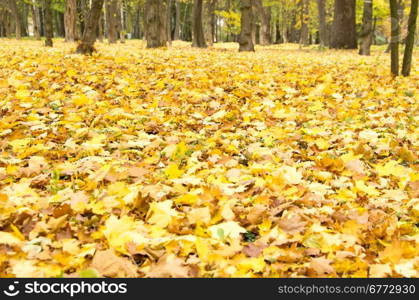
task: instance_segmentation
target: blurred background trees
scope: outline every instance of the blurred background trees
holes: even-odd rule
[[[92,36],[101,40],[106,38],[109,43],[123,42],[127,39],[144,39],[150,48],[165,46],[173,40],[181,40],[193,42],[193,46],[204,48],[218,42],[239,42],[243,28],[250,33],[252,44],[266,45],[284,43],[296,43],[303,47],[318,44],[321,48],[328,47],[336,49],[354,49],[360,46],[360,55],[370,55],[370,46],[388,44],[388,52],[397,50],[398,45],[408,42],[409,49],[419,42],[417,26],[417,0],[252,0],[248,1],[232,0],[106,0],[99,12],[98,24]],[[94,1],[90,0],[0,0],[0,37],[46,39],[47,45],[51,44],[50,37],[61,37],[69,42],[78,41],[82,38],[88,19],[88,15]],[[393,15],[397,9],[397,16],[392,18],[390,14],[390,2],[392,3]],[[251,10],[243,10],[243,4],[250,4]],[[242,19],[252,16],[250,23]],[[409,56],[405,65],[409,65]]]

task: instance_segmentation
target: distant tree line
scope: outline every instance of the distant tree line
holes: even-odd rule
[[[255,44],[266,45],[284,43],[299,43],[302,47],[314,44],[335,49],[359,49],[360,55],[369,55],[371,46],[376,43],[389,43],[388,51],[392,53],[392,71],[396,76],[399,72],[399,44],[406,44],[402,70],[403,75],[410,73],[413,48],[418,41],[417,20],[418,0],[220,0],[0,0],[0,37],[14,37],[18,39],[30,36],[36,39],[46,38],[46,45],[52,46],[52,37],[63,37],[67,42],[78,41],[82,44],[77,50],[82,53],[92,53],[95,40],[124,43],[126,39],[145,39],[149,48],[168,46],[174,40],[190,41],[194,47],[206,48],[216,42],[239,42],[241,51],[254,51]]]

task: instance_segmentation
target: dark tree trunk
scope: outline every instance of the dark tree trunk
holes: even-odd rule
[[[338,49],[357,49],[356,24],[356,0],[335,0],[334,12],[333,33],[331,44],[331,48]]]
[[[308,46],[309,44],[309,30],[308,26],[309,10],[309,5],[308,0],[301,0],[301,22],[300,41],[300,45]]]
[[[98,33],[98,40],[101,42],[103,42],[104,38],[104,14],[105,13],[101,12],[99,21],[97,33]]]
[[[399,20],[398,5],[398,1],[396,0],[390,0],[391,27],[391,40],[390,44],[391,56],[391,71],[394,76],[398,76],[399,74],[399,51],[400,33]]]
[[[260,27],[257,23],[257,19],[258,11],[257,4],[255,0],[251,0],[252,10],[252,20],[251,29],[252,41],[253,45],[256,45],[258,42],[258,37],[260,40],[259,33]]]
[[[46,39],[45,42],[45,46],[50,47],[54,46],[53,45],[53,40],[52,42],[53,34],[53,22],[52,18],[51,1],[53,0],[45,0],[45,8],[44,6],[45,14],[44,18],[45,28],[45,35]]]
[[[211,0],[204,3],[205,7],[204,12],[205,10],[205,14],[204,21],[205,19],[204,31],[205,39],[208,44],[212,46],[214,41],[215,35],[215,9],[217,0]]]
[[[105,0],[92,0],[92,4],[86,19],[85,27],[81,41],[76,50],[76,53],[85,54],[91,54],[95,51],[94,46],[93,48],[96,38],[96,33],[104,1]]]
[[[137,4],[135,8],[134,18],[133,33],[133,38],[138,39],[141,37],[140,32],[140,15],[141,13],[140,4]]]
[[[175,23],[174,36],[174,40],[178,40],[180,39],[181,17],[180,2],[181,1],[177,0],[175,2]]]
[[[2,32],[3,31],[2,35],[6,37],[10,37],[12,35],[12,31],[14,31],[14,28],[11,28],[11,16],[9,10],[8,11],[7,9],[2,11],[0,22],[2,23],[3,28]]]
[[[9,0],[9,4],[10,10],[14,20],[15,30],[15,35],[16,39],[21,39],[22,34],[21,33],[21,22],[19,13],[17,5],[17,0]]]
[[[118,8],[117,29],[119,33],[119,38],[121,43],[125,43],[126,27],[126,21],[125,6],[125,2],[124,0],[120,0],[118,3]]]
[[[294,43],[298,43],[300,38],[300,32],[297,28],[297,24],[299,21],[297,20],[298,16],[297,9],[293,9],[291,13],[290,12],[292,20],[290,26],[291,24],[289,39],[290,42]]]
[[[181,31],[181,39],[187,41],[192,41],[191,18],[188,18],[191,12],[191,6],[189,2],[187,2],[183,5],[185,5],[183,17],[181,21],[182,26]]]
[[[167,46],[166,15],[166,1],[158,0],[147,0],[145,8],[146,18],[145,16],[146,30],[147,48],[154,48]]]
[[[65,37],[65,31],[64,18],[64,14],[59,11],[53,11],[55,18],[56,23],[55,21],[56,26],[53,27],[55,27],[57,36],[61,37]]]
[[[193,13],[193,19],[192,30],[193,38],[192,45],[193,47],[206,48],[207,46],[205,40],[203,26],[202,18],[203,4],[203,0],[194,0]]]
[[[41,38],[41,23],[40,16],[39,12],[38,1],[33,0],[32,3],[32,14],[34,30],[34,36],[36,40],[40,40]]]
[[[402,71],[402,75],[405,76],[409,76],[410,74],[412,61],[413,51],[415,40],[415,35],[417,18],[418,10],[418,0],[411,0],[411,5],[409,18],[408,23],[408,33],[406,39],[406,43],[403,61]]]
[[[364,0],[363,21],[361,35],[360,34],[361,42],[359,54],[361,55],[365,55],[369,56],[373,38],[373,0]]]
[[[172,44],[172,21],[171,23],[172,17],[172,10],[173,0],[166,0],[168,1],[166,15],[166,24],[167,40],[170,45]]]
[[[118,36],[118,4],[117,0],[107,0],[106,3],[107,25],[108,23],[108,40],[110,44],[115,43],[117,42]]]
[[[239,49],[240,52],[245,51],[255,51],[252,37],[253,17],[254,19],[252,5],[253,0],[241,0],[241,31],[239,39],[240,48]]]
[[[84,31],[85,26],[87,18],[88,10],[89,12],[88,4],[88,0],[78,0],[78,10],[80,33],[80,37]]]
[[[21,17],[21,32],[22,36],[29,36],[28,24],[29,8],[30,5],[28,3],[24,2],[22,4],[23,7],[22,8],[20,19]]]
[[[270,7],[263,7],[263,5],[262,0],[256,0],[255,3],[258,13],[259,14],[261,23],[259,35],[260,37],[260,44],[263,45],[270,45],[272,41],[271,40],[271,30],[270,26],[271,20],[271,11]]]
[[[281,11],[282,23],[281,32],[282,30],[282,39],[283,43],[288,43],[289,37],[288,39],[287,21],[287,13],[285,5],[285,3],[283,3]]]
[[[65,33],[65,41],[68,42],[74,42],[76,38],[77,10],[77,0],[66,0],[65,13],[64,12]]]
[[[325,47],[328,43],[327,42],[327,32],[326,13],[326,0],[317,0],[318,9],[319,23],[319,35],[320,45],[321,47]]]

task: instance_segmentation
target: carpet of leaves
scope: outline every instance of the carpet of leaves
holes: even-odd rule
[[[207,50],[191,49],[188,44],[177,42],[170,49],[148,50],[141,41],[130,41],[123,45],[97,44],[98,52],[90,57],[72,54],[75,46],[58,41],[53,49],[42,48],[40,42],[2,40],[0,46],[0,276],[5,277],[327,277],[418,277],[419,261],[418,85],[419,73],[416,66],[410,78],[394,78],[389,76],[389,56],[377,48],[371,57],[359,57],[356,52],[305,50],[289,45],[258,48],[256,53],[238,53],[235,44],[222,44]]]

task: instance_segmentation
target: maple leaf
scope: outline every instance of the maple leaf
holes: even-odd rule
[[[280,168],[286,182],[290,184],[297,184],[301,183],[302,178],[302,174],[294,167],[290,166],[284,166]]]
[[[235,239],[239,238],[241,233],[245,233],[247,231],[236,222],[232,221],[227,221],[229,222],[226,222],[215,225],[208,227],[208,229],[211,234],[212,238],[223,240],[228,237]]]
[[[94,256],[90,266],[94,269],[98,271],[102,276],[117,277],[136,277],[137,273],[137,269],[135,265],[127,259],[117,256],[113,250],[109,249],[110,250],[97,251]]]
[[[375,264],[370,266],[370,274],[369,272],[370,277],[377,278],[382,278],[391,275],[392,271],[392,269],[390,265],[388,264]]]
[[[309,266],[312,269],[319,275],[321,275],[333,273],[335,272],[334,268],[330,265],[332,261],[323,257],[319,257],[317,258],[312,258],[312,259]]]
[[[187,267],[185,262],[181,259],[177,257],[172,254],[166,254],[161,257],[156,264],[151,266],[150,270],[147,272],[147,277],[160,278],[168,277],[179,278],[184,278],[188,277],[189,272],[189,268]]]
[[[22,243],[22,241],[17,237],[13,234],[8,232],[0,232],[0,243],[3,244],[12,246],[15,245],[21,245]]]
[[[184,172],[178,168],[177,164],[171,163],[164,171],[166,176],[170,179],[172,179],[179,178]]]
[[[293,216],[282,219],[278,221],[278,225],[281,229],[290,234],[293,234],[298,233],[304,230],[307,223],[306,221],[303,221],[299,215],[291,215]]]
[[[172,218],[177,216],[178,214],[176,210],[172,209],[173,204],[173,200],[165,200],[167,201],[160,202],[156,202],[150,203],[150,205],[148,223],[152,224],[161,228],[164,228],[168,226],[171,222]]]

